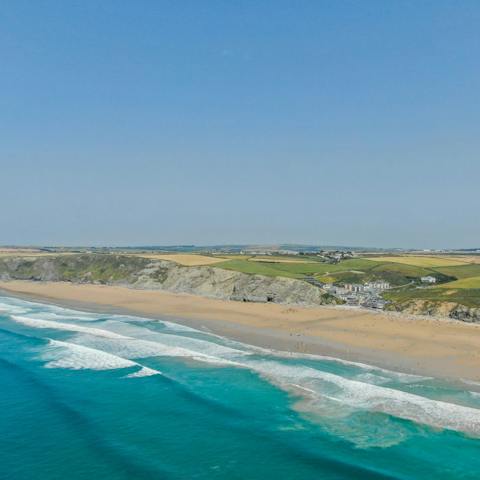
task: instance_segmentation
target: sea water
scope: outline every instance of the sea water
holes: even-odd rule
[[[174,323],[131,316],[83,312],[0,296],[0,480],[86,479],[104,480],[178,479],[480,479],[480,394],[475,392],[480,386],[407,374],[328,357],[289,354],[246,345]]]

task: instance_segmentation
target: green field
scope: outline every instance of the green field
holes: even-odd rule
[[[307,276],[314,276],[317,280],[327,283],[362,283],[373,280],[385,280],[396,286],[408,284],[424,275],[435,275],[441,278],[448,279],[445,275],[431,269],[391,262],[380,262],[365,258],[348,259],[335,264],[324,263],[317,260],[312,262],[312,257],[304,262],[286,263],[278,261],[273,257],[269,262],[264,259],[256,261],[254,256],[249,258],[238,258],[216,264],[216,267],[252,274],[257,274],[271,276],[282,276],[301,279]]]
[[[356,271],[367,269],[375,265],[375,263],[364,259],[352,259],[346,260],[337,264],[331,264],[308,260],[303,263],[290,263],[276,262],[273,258],[271,262],[263,261],[257,261],[253,258],[247,259],[234,259],[214,265],[217,267],[252,274],[257,274],[271,276],[283,276],[293,278],[301,278],[312,275],[317,276],[332,274],[335,272]]]

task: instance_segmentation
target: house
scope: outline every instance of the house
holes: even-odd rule
[[[350,292],[357,293],[359,293],[365,291],[365,286],[360,284],[346,284],[345,287],[346,290]]]
[[[366,284],[366,288],[370,290],[377,290],[381,291],[386,290],[390,288],[390,283],[386,281],[379,280],[377,281],[367,282]]]
[[[346,288],[338,286],[334,286],[330,288],[330,293],[337,295],[344,295],[348,293],[348,291]]]
[[[428,275],[430,276],[427,276],[421,277],[421,282],[426,283],[432,284],[436,283],[437,279],[435,277]]]

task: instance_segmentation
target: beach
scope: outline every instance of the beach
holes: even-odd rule
[[[307,307],[226,301],[190,295],[168,293],[163,291],[139,290],[124,287],[54,282],[9,281],[0,283],[0,288],[6,294],[94,312],[125,313],[152,318],[168,318],[174,321],[249,344],[289,352],[332,356],[411,373],[417,373],[452,379],[465,379],[476,382],[480,380],[480,325],[464,323],[458,321],[419,317],[342,307]]]

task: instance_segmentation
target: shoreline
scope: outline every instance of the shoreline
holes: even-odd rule
[[[139,290],[126,287],[58,282],[0,281],[0,294],[86,311],[133,315],[160,320],[172,321],[248,344],[270,349],[294,353],[324,355],[373,365],[381,368],[460,381],[464,379],[476,382],[480,381],[480,325],[454,321],[404,315],[328,306],[311,307],[291,306],[279,304],[246,303],[152,290]]]

